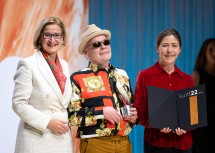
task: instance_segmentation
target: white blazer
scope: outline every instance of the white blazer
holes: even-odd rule
[[[15,151],[15,153],[72,153],[72,142],[71,131],[65,134],[61,135],[55,135],[48,130],[47,126],[52,117],[53,118],[63,120],[68,122],[68,115],[66,109],[71,99],[72,90],[71,86],[70,77],[68,65],[64,59],[60,59],[64,75],[67,77],[64,94],[62,95],[61,91],[55,78],[48,64],[43,56],[39,50],[35,54],[19,61],[16,73],[14,77],[15,85],[12,101],[13,109],[17,115],[21,118],[18,130]]]

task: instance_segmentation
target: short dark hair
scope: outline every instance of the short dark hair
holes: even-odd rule
[[[170,28],[168,29],[167,29],[163,31],[158,35],[156,43],[156,47],[158,47],[159,46],[161,42],[164,37],[172,35],[175,36],[175,37],[178,41],[181,49],[182,46],[181,37],[177,30],[173,29],[175,28]]]

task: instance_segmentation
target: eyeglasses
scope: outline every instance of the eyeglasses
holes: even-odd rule
[[[52,37],[52,36],[56,39],[61,39],[62,35],[62,33],[53,33],[55,34],[47,33],[43,33],[43,37],[46,39],[51,39]]]
[[[88,46],[85,47],[85,49],[90,46],[91,46],[96,49],[97,48],[101,47],[102,44],[106,46],[110,45],[110,40],[107,39],[102,42],[97,41]]]

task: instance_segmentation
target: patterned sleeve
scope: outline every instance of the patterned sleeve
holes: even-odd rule
[[[101,119],[104,118],[103,113],[103,107],[83,107],[82,105],[82,101],[83,99],[81,93],[81,89],[79,85],[73,77],[74,76],[71,76],[72,92],[72,97],[71,101],[67,110],[68,111],[69,119],[69,124],[72,126],[77,126],[81,127],[86,126],[91,126],[96,124],[97,123],[97,119]]]

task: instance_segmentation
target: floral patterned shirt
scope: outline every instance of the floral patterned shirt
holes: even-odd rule
[[[103,111],[103,107],[109,106],[113,107],[121,113],[121,108],[128,103],[132,103],[133,95],[130,84],[130,81],[127,74],[124,70],[113,67],[110,63],[109,67],[110,67],[108,71],[94,64],[90,63],[88,67],[81,70],[72,74],[70,78],[71,80],[73,90],[71,102],[67,110],[69,115],[69,122],[70,126],[78,126],[78,134],[77,136],[83,139],[86,138],[115,135],[125,136],[130,133],[133,126],[129,121],[122,120],[118,123],[113,124],[104,118]],[[120,84],[122,88],[119,89],[116,84]]]

